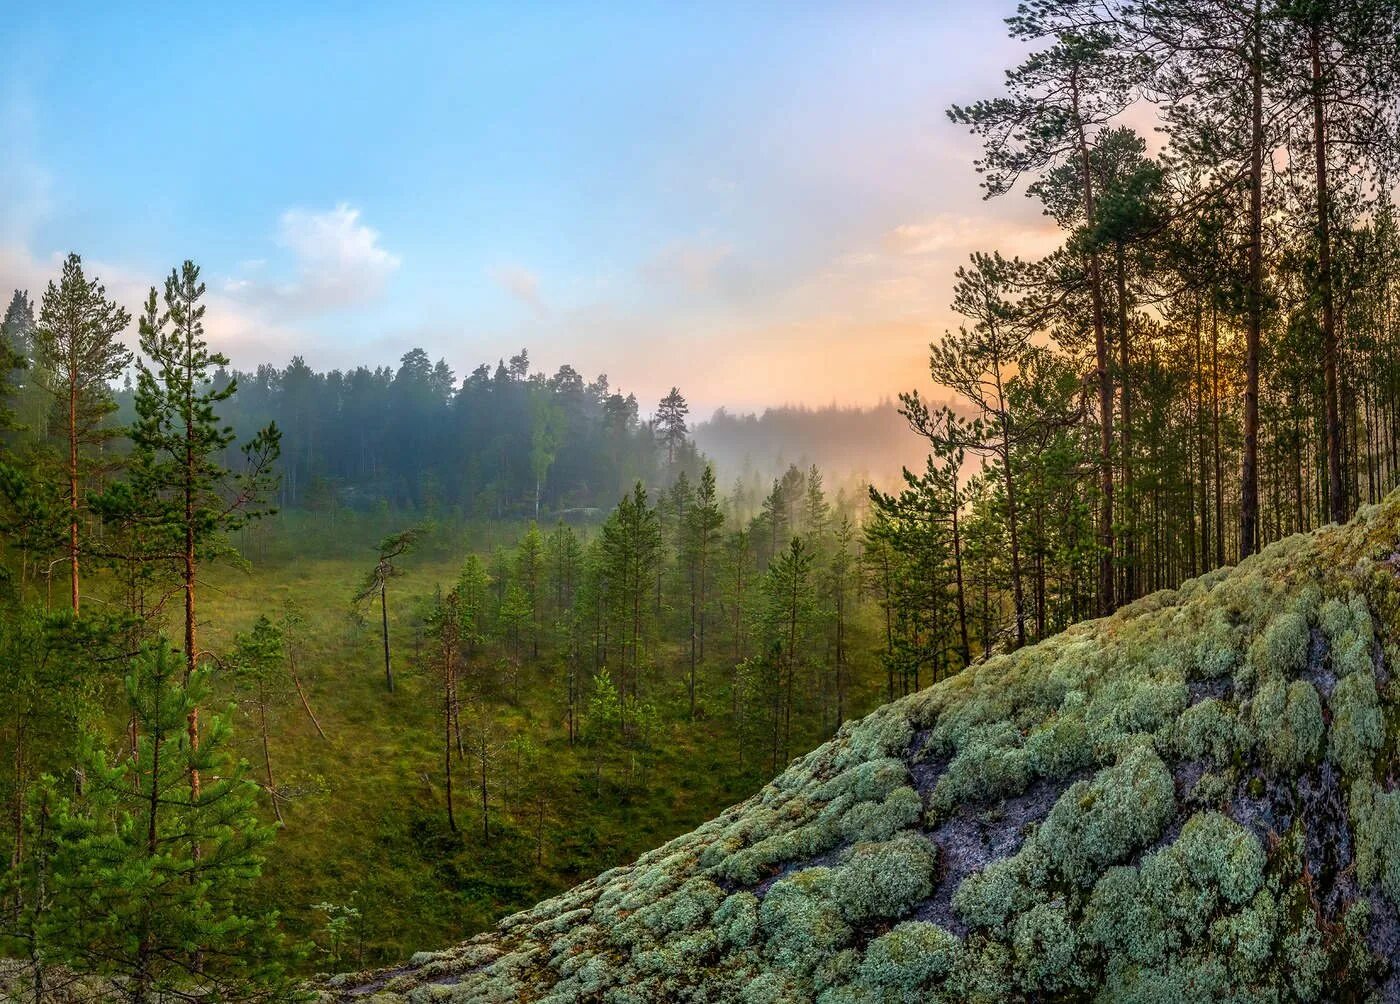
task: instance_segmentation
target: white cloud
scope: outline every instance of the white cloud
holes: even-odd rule
[[[401,259],[381,245],[379,232],[361,222],[360,211],[342,202],[330,211],[315,211],[298,208],[286,209],[279,221],[277,243],[292,254],[296,272],[290,281],[269,281],[249,276],[264,270],[264,261],[257,259],[244,263],[240,274],[225,281],[223,290],[231,296],[286,316],[301,316],[342,309],[375,299],[381,294],[390,276],[400,267]]]
[[[498,286],[514,298],[529,307],[538,316],[542,316],[548,311],[540,295],[538,274],[519,265],[502,265],[489,268],[486,273]]]
[[[237,367],[285,357],[287,347],[303,337],[301,333],[269,320],[243,302],[211,288],[205,299],[207,313],[204,321],[207,338],[213,348],[230,356]],[[133,320],[121,337],[133,349],[137,348],[136,318],[151,285],[161,286],[165,272],[144,274],[126,265],[84,257],[83,268],[88,278],[100,280],[106,291],[106,295],[131,313]],[[65,254],[58,252],[39,256],[18,244],[0,242],[0,288],[7,303],[10,288],[28,290],[37,311],[47,284],[59,277]]]

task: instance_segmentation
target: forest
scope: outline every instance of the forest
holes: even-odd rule
[[[110,984],[131,1001],[287,999],[313,974],[374,967],[462,938],[707,820],[876,707],[1324,525],[1345,522],[1400,483],[1400,131],[1400,9],[1385,0],[1047,0],[1022,5],[1005,26],[1024,59],[1006,70],[1002,90],[946,111],[981,147],[975,167],[988,200],[1025,194],[1059,227],[1059,247],[1034,261],[982,247],[955,271],[950,329],[930,334],[928,361],[880,412],[692,415],[681,375],[654,401],[562,364],[551,377],[514,349],[462,376],[423,349],[346,370],[315,371],[301,356],[240,370],[205,330],[208,287],[195,260],[181,261],[138,303],[121,303],[78,253],[57,261],[45,289],[14,290],[0,330],[0,793],[7,866],[0,892],[0,955],[8,994],[35,1002]]]

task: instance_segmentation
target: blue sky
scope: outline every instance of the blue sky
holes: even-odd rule
[[[1014,54],[999,21],[1010,8],[912,4],[352,4],[280,5],[26,4],[6,15],[7,58],[0,70],[0,284],[40,289],[58,254],[76,249],[134,309],[143,289],[185,256],[201,262],[211,291],[209,333],[237,364],[284,363],[296,352],[318,367],[392,363],[414,344],[445,357],[459,373],[528,345],[535,365],[551,371],[564,361],[653,399],[675,382],[701,407],[872,401],[922,381],[926,343],[946,326],[951,270],[969,252],[989,245],[1035,253],[1048,247],[1049,229],[1025,198],[980,202],[969,139],[945,121],[945,106],[992,93]]]

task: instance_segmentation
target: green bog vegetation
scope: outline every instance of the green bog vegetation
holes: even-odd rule
[[[1247,559],[1010,654],[999,654],[843,727],[835,738],[796,760],[760,791],[686,834],[499,923],[495,929],[452,948],[418,953],[401,966],[328,979],[325,999],[479,1002],[814,1001],[824,1003],[1099,999],[1119,1002],[1393,1000],[1400,991],[1400,971],[1392,967],[1400,938],[1400,792],[1396,790],[1400,708],[1400,495],[1347,524],[1284,539]]]

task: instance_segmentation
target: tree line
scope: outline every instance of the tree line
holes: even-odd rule
[[[903,673],[959,666],[993,645],[1018,646],[1210,569],[1247,558],[1267,542],[1351,515],[1396,485],[1400,442],[1400,379],[1394,275],[1400,251],[1394,196],[1400,9],[1368,0],[1116,2],[1055,0],[1022,5],[1005,23],[1029,54],[1007,72],[1002,93],[948,111],[983,143],[977,166],[988,199],[1022,187],[1061,228],[1064,243],[1040,261],[978,251],[955,275],[953,308],[963,320],[930,347],[930,377],[953,394],[947,403],[903,393],[900,412],[929,445],[929,461],[894,492],[873,492],[872,537],[889,570],[887,592],[907,594],[887,620],[888,653]],[[1154,117],[1158,123],[1152,143],[1131,124]]]

